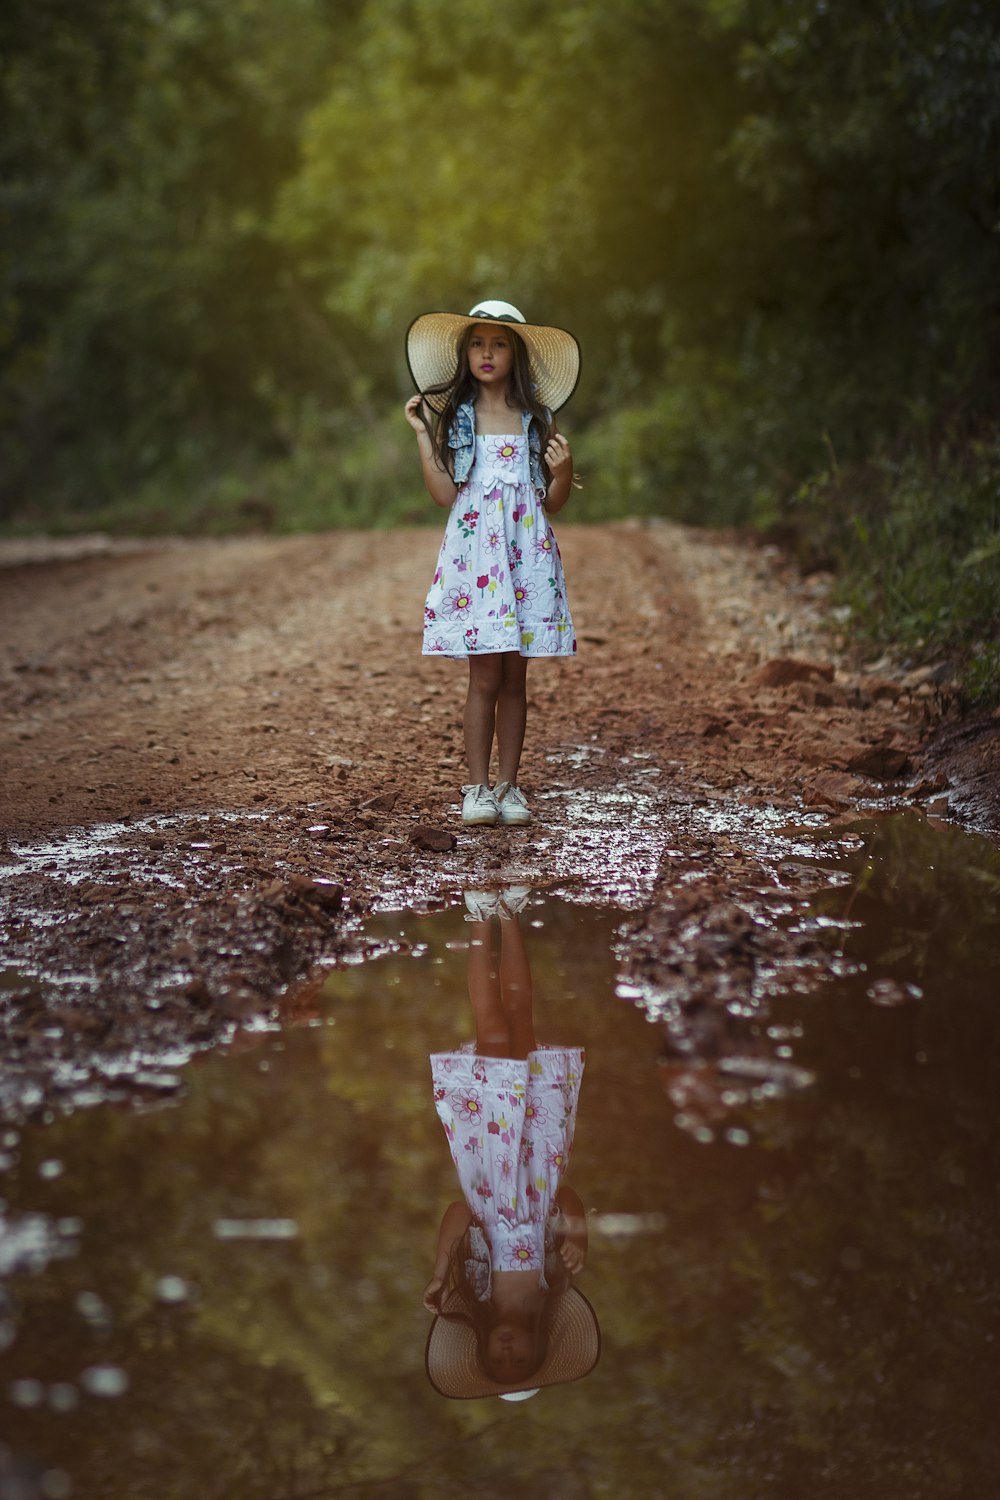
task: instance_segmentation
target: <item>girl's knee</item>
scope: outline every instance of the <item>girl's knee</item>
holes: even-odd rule
[[[526,697],[526,660],[517,656],[512,655],[505,658],[501,674],[499,690],[501,695],[509,699],[521,699]]]
[[[502,668],[499,658],[494,656],[469,657],[469,693],[489,698],[495,700],[500,692],[502,683]]]

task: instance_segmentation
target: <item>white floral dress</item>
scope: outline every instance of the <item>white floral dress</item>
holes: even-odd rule
[[[570,1160],[585,1056],[582,1048],[541,1047],[522,1060],[479,1056],[471,1042],[460,1050],[430,1055],[435,1105],[444,1128],[465,1200],[480,1225],[489,1249],[493,1270],[544,1270],[546,1227],[557,1212],[555,1198]]]
[[[462,658],[468,655],[515,651],[526,657],[573,655],[577,644],[567,601],[562,564],[556,538],[539,497],[531,483],[527,439],[519,435],[476,435],[474,463],[452,506],[424,611],[423,654]]]

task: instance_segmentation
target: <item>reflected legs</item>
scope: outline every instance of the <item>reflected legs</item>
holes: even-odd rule
[[[492,948],[490,921],[473,923],[473,937],[469,952],[468,973],[469,994],[476,1026],[476,1047],[479,1055],[525,1059],[536,1046],[534,1031],[531,976],[519,919],[515,917],[500,922],[500,955],[498,964]]]

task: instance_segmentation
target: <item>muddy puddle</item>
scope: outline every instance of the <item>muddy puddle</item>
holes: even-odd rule
[[[293,1019],[261,1019],[170,1072],[177,1085],[141,1104],[58,1111],[1,1133],[0,1498],[189,1500],[192,1495],[288,1500],[344,1495],[422,1497],[450,1493],[784,1500],[802,1496],[958,1497],[992,1492],[1000,1459],[994,1408],[1000,1378],[998,1136],[1000,856],[992,845],[910,816],[787,835],[749,918],[799,940],[759,970],[737,1040],[704,1056],[677,1048],[668,1024],[671,993],[625,963],[626,912],[589,903],[586,887],[453,894],[440,911],[382,913],[367,923],[349,960],[301,995]],[[518,1404],[442,1399],[424,1373],[429,1316],[422,1306],[443,1210],[460,1192],[432,1093],[429,1057],[472,1039],[485,943],[508,976],[529,973],[536,1041],[586,1049],[569,1173],[587,1215],[589,1250],[578,1283],[600,1323],[601,1357],[593,1373]]]

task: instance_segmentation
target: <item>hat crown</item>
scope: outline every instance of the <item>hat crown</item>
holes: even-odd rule
[[[500,300],[485,300],[478,303],[470,309],[469,316],[487,318],[492,320],[517,322],[525,324],[526,320],[522,313],[511,303]]]

